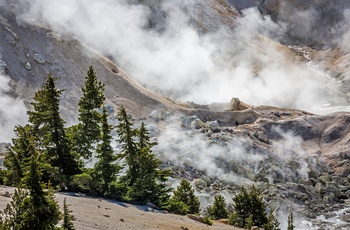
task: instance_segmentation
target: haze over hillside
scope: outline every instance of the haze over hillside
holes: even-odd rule
[[[330,41],[333,46],[338,44],[346,31],[347,8],[338,8],[343,10],[336,22],[329,20],[329,24],[316,20],[326,13],[306,4],[292,5],[284,1],[279,4],[268,1],[260,5],[260,10],[266,9],[262,16],[257,8],[242,8],[240,14],[226,5],[213,0],[205,1],[143,1],[141,5],[134,1],[113,1],[85,2],[75,1],[29,1],[18,7],[16,21],[21,22],[27,21],[45,24],[63,36],[73,36],[110,58],[143,85],[180,101],[193,101],[197,103],[228,102],[233,96],[254,105],[270,105],[301,109],[318,113],[329,113],[325,106],[331,104],[347,105],[343,92],[339,92],[340,83],[334,82],[332,72],[325,71],[326,67],[308,60],[299,63],[293,52],[276,42],[290,41],[295,35],[291,34],[294,29],[303,40],[291,44],[308,45],[310,30],[325,34],[329,27],[334,27],[331,37],[321,37],[319,43]],[[289,13],[297,9],[301,17],[291,17]],[[311,52],[310,56],[316,56],[320,54]],[[286,12],[283,7],[292,10]],[[301,5],[306,5],[300,10]],[[277,22],[272,19],[277,18]]]
[[[136,121],[143,120],[152,135],[160,143],[153,148],[158,157],[164,161],[163,167],[173,170],[168,186],[176,187],[181,177],[190,180],[195,187],[203,209],[212,202],[215,194],[223,194],[228,201],[240,186],[256,183],[262,191],[270,211],[279,206],[278,219],[284,220],[288,211],[297,210],[296,222],[305,228],[315,229],[320,226],[330,229],[349,227],[350,169],[349,122],[350,58],[349,3],[339,0],[330,2],[325,0],[304,1],[270,0],[259,1],[217,0],[59,0],[0,0],[0,129],[0,142],[11,142],[14,125],[27,123],[26,112],[35,91],[40,88],[49,72],[58,77],[58,87],[65,90],[61,99],[61,109],[68,126],[77,120],[77,105],[88,66],[93,65],[99,79],[106,84],[106,103],[114,112],[123,105]],[[110,121],[117,123],[112,113]],[[120,147],[114,146],[117,153]]]

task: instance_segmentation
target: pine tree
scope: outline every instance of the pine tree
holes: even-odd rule
[[[137,133],[138,140],[137,145],[137,153],[135,156],[135,162],[139,163],[134,167],[137,175],[137,178],[134,183],[130,188],[129,195],[132,200],[136,202],[140,202],[145,203],[149,201],[157,205],[162,206],[166,201],[170,197],[167,195],[170,189],[167,189],[165,183],[169,174],[169,171],[159,169],[161,162],[152,152],[151,148],[158,143],[154,142],[151,142],[148,131],[145,127],[144,123],[142,123],[140,128]]]
[[[267,222],[266,209],[266,205],[263,200],[262,196],[260,196],[260,192],[258,188],[253,184],[250,189],[249,197],[250,199],[250,207],[249,212],[252,217],[254,225],[258,226],[262,226]]]
[[[188,213],[192,214],[199,213],[199,208],[200,204],[198,199],[194,194],[194,190],[191,185],[187,180],[183,179],[180,183],[180,184],[174,192],[174,196],[170,199],[170,203],[174,202],[176,205],[176,202],[180,202],[188,206]]]
[[[105,99],[104,92],[104,86],[101,82],[97,80],[96,74],[92,66],[90,66],[86,76],[85,77],[86,80],[84,89],[82,87],[83,95],[78,103],[79,107],[79,120],[77,138],[76,136],[77,152],[85,158],[91,157],[92,153],[92,146],[97,143],[100,139],[100,116],[97,110],[102,106]]]
[[[268,223],[264,224],[264,229],[267,230],[280,230],[279,225],[280,227],[280,222],[277,220],[273,212],[271,212],[267,218],[267,222]]]
[[[249,211],[250,207],[251,206],[248,192],[246,188],[242,186],[239,193],[235,196],[233,198],[233,205],[234,211],[236,215],[236,220],[237,222],[233,225],[240,227],[245,227],[247,223],[247,220],[250,215]]]
[[[14,131],[16,136],[17,137],[12,139],[12,145],[7,148],[4,164],[6,168],[6,175],[5,184],[13,186],[19,186],[21,180],[24,176],[24,169],[29,163],[25,161],[29,156],[28,150],[29,142],[29,137],[31,134],[31,127],[28,125],[25,126],[16,126]]]
[[[248,218],[251,217],[254,225],[261,226],[267,223],[267,219],[265,210],[266,206],[261,197],[258,189],[253,185],[248,193],[246,188],[242,186],[240,192],[233,198],[234,216],[232,217],[234,225],[240,227],[245,227],[247,224]]]
[[[57,90],[54,77],[50,74],[47,79],[42,88],[35,93],[34,102],[31,103],[35,111],[28,111],[29,118],[29,122],[33,125],[33,129],[39,145],[39,149],[44,151],[45,160],[53,166],[58,168],[60,174],[67,176],[76,174],[80,172],[79,166],[79,161],[76,155],[71,151],[71,147],[64,128],[64,122],[60,115],[59,108],[60,96],[63,90]]]
[[[96,177],[102,179],[101,186],[101,193],[102,195],[106,193],[110,184],[111,183],[116,180],[116,175],[120,168],[115,162],[117,158],[114,154],[113,149],[111,145],[112,136],[110,135],[112,127],[108,124],[107,117],[107,113],[105,108],[103,108],[101,133],[102,132],[101,136],[102,141],[97,147],[96,151],[98,155],[96,156],[99,160],[95,165],[94,170],[96,174]]]
[[[29,195],[24,199],[22,205],[24,211],[22,215],[22,219],[20,223],[20,229],[32,229],[45,230],[54,229],[60,218],[60,214],[58,205],[54,199],[52,191],[46,192],[43,188],[41,177],[42,176],[40,163],[38,160],[38,153],[34,146],[33,140],[29,147],[29,152],[31,153],[30,162],[28,170],[23,180],[24,187],[29,191]]]
[[[26,190],[22,189],[18,188],[20,189],[16,189],[9,204],[7,204],[3,212],[0,211],[0,229],[4,230],[21,229],[20,224],[23,219],[23,214],[25,210],[24,210],[22,202],[28,196],[28,192]]]
[[[71,214],[72,212],[73,211],[69,210],[69,206],[66,202],[66,198],[64,198],[63,209],[63,222],[62,226],[63,230],[75,230],[74,223],[73,225],[73,220],[75,219],[74,215]]]
[[[208,207],[207,209],[209,214],[210,214],[211,218],[215,220],[218,219],[227,218],[228,216],[228,210],[226,206],[226,202],[224,197],[220,195],[216,195],[214,199],[214,203],[212,207]]]
[[[295,226],[293,225],[294,221],[293,213],[292,211],[288,217],[288,226],[287,230],[294,230]]]
[[[124,180],[128,187],[132,187],[135,182],[139,176],[138,169],[139,162],[137,157],[136,157],[138,149],[135,139],[136,137],[136,131],[132,127],[132,123],[128,117],[125,110],[122,106],[118,113],[117,118],[119,122],[117,126],[117,131],[119,138],[119,142],[121,143],[122,149],[118,156],[119,159],[124,159],[128,167],[127,173]]]

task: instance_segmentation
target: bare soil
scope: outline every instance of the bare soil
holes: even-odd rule
[[[185,216],[170,214],[155,210],[146,206],[140,206],[128,204],[111,200],[89,197],[82,194],[70,193],[56,193],[55,196],[62,209],[63,204],[63,200],[66,196],[66,200],[75,217],[74,226],[79,230],[123,230],[146,229],[150,230],[154,229],[179,230],[203,230],[207,229],[230,230],[238,230],[238,228],[225,224],[220,221],[214,221],[213,225],[209,226],[191,219]],[[11,202],[11,198],[5,195],[8,192],[11,196],[16,189],[12,187],[0,186],[0,210],[3,210],[7,203]]]

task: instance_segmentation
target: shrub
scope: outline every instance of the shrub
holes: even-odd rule
[[[228,216],[228,211],[226,207],[226,202],[224,197],[220,195],[216,196],[215,197],[215,198],[213,206],[207,208],[208,212],[210,215],[212,219],[218,219],[227,218]]]
[[[208,217],[204,217],[203,219],[204,223],[210,226],[213,224],[212,220]]]
[[[89,173],[85,172],[84,173],[78,174],[73,176],[70,183],[69,184],[69,190],[76,192],[90,193],[93,192],[92,189],[92,183],[93,179],[91,175]]]
[[[185,215],[189,213],[190,207],[188,205],[181,201],[179,201],[173,198],[171,198],[170,200],[169,198],[168,204],[165,208],[172,212],[176,214],[183,215]]]

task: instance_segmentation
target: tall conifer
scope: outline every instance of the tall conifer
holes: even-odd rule
[[[78,133],[76,139],[77,151],[82,157],[87,158],[91,157],[93,144],[96,144],[100,139],[100,115],[97,110],[103,105],[105,99],[104,92],[104,86],[101,82],[97,80],[96,74],[92,66],[90,66],[85,79],[86,79],[84,88],[82,88],[83,94],[78,104],[79,106],[79,116]]]
[[[62,90],[57,90],[55,80],[50,73],[48,78],[40,90],[35,93],[34,102],[31,103],[35,111],[28,111],[29,121],[33,126],[33,132],[38,142],[39,149],[44,151],[45,158],[53,167],[57,167],[60,174],[67,176],[73,175],[79,172],[79,161],[76,155],[72,151],[71,147],[64,128],[64,122],[60,115],[59,106]]]

